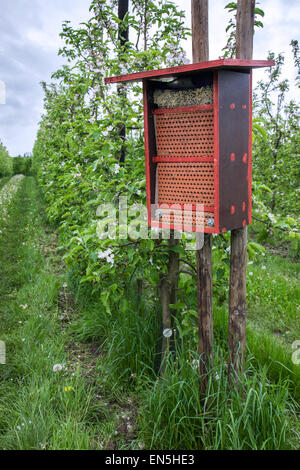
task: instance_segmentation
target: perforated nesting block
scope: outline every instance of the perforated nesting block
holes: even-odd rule
[[[197,163],[181,162],[179,163],[158,163],[158,202],[161,204],[203,204],[207,206],[214,206],[214,167],[213,162]]]
[[[156,137],[157,155],[161,157],[181,157],[185,158],[194,157],[213,157],[214,151],[214,115],[213,110],[205,111],[197,111],[187,112],[181,111],[174,113],[157,114],[155,117],[156,123]]]

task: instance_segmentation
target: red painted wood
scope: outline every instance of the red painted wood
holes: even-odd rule
[[[218,234],[219,230],[219,213],[220,209],[219,204],[219,99],[218,76],[218,72],[214,72],[213,89],[214,111],[214,172],[215,176],[214,181],[214,187],[215,201],[214,205],[215,209],[215,227]]]
[[[148,111],[147,88],[147,84],[146,80],[143,80],[143,89],[144,111],[144,131],[145,153],[145,161],[146,183],[147,209],[148,215],[148,226],[151,226],[151,199],[150,178],[150,168],[149,163],[150,165],[149,156],[149,136],[148,117],[149,109]]]
[[[212,110],[214,105],[196,105],[194,106],[177,107],[173,108],[162,108],[156,109],[152,111],[152,114],[157,115],[169,113],[180,113],[187,112]]]
[[[147,78],[158,77],[177,74],[209,69],[220,69],[229,68],[239,70],[253,68],[267,67],[276,65],[274,61],[260,60],[251,60],[229,59],[219,59],[221,60],[216,60],[196,63],[180,66],[162,69],[146,71],[118,76],[105,78],[105,84],[122,82],[125,81],[135,81]]]
[[[180,207],[181,209],[185,209],[189,211],[193,211],[197,210],[197,206],[193,204],[177,204],[177,203],[173,205],[174,204],[161,203],[163,204],[158,204],[158,208],[160,208],[162,207],[163,209],[172,208],[172,206],[176,205],[176,209]],[[214,212],[214,206],[203,206],[203,211],[206,212]],[[199,203],[198,206],[200,205]]]
[[[173,230],[183,230],[191,232],[208,233],[218,233],[218,232],[215,227],[201,227],[201,229],[197,227],[188,225],[176,225],[154,221],[152,219],[151,225],[152,227],[168,229]]]
[[[167,163],[170,162],[183,162],[187,163],[198,162],[212,162],[214,161],[214,157],[154,157],[152,161],[156,163],[161,162]]]

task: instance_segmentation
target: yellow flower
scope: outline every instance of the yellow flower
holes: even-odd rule
[[[65,389],[65,393],[66,392],[72,391],[74,389],[70,386],[66,387],[65,387],[64,391]]]

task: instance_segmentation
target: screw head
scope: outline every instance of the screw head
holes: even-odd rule
[[[208,218],[207,219],[207,225],[210,227],[214,227],[215,223],[214,218],[210,217]]]

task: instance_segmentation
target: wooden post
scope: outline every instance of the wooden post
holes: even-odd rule
[[[171,313],[170,304],[176,303],[179,269],[179,254],[171,249],[180,242],[175,237],[174,230],[170,230],[170,237],[168,244],[170,249],[169,254],[169,258],[167,274],[162,280],[160,286],[160,293],[162,309],[162,330],[171,329],[173,330],[174,326],[174,322]],[[166,363],[165,357],[170,350],[170,345],[173,344],[173,339],[166,337],[163,334],[161,348],[161,356],[160,375],[164,375]],[[173,331],[172,336],[173,338]]]
[[[228,338],[229,344],[229,384],[238,383],[241,375],[244,371],[245,361],[246,327],[246,279],[247,257],[247,227],[231,231],[230,278],[229,307],[229,334]],[[253,51],[254,16],[255,0],[238,0],[237,4],[236,53],[236,57],[240,59],[252,59]]]
[[[204,374],[207,374],[209,368],[213,363],[213,350],[212,346],[213,342],[213,317],[212,294],[212,242],[210,234],[205,234],[203,248],[196,251],[197,269],[197,288],[198,310],[199,342],[199,352],[202,356],[200,363],[200,374],[202,375],[200,387],[201,393],[204,394],[207,387],[208,377]]]
[[[204,395],[207,388],[208,378],[206,374],[213,362],[213,352],[212,348],[213,338],[213,323],[212,300],[212,243],[210,234],[204,234],[204,241],[203,248],[196,251],[197,271],[197,286],[198,308],[199,340],[199,354],[201,354],[200,367],[201,380],[200,385],[200,393]],[[193,62],[209,61],[209,49],[208,0],[191,0],[192,28],[192,40]]]
[[[208,14],[208,0],[191,0],[192,31],[192,42],[193,62],[199,62],[209,60],[209,37]]]

